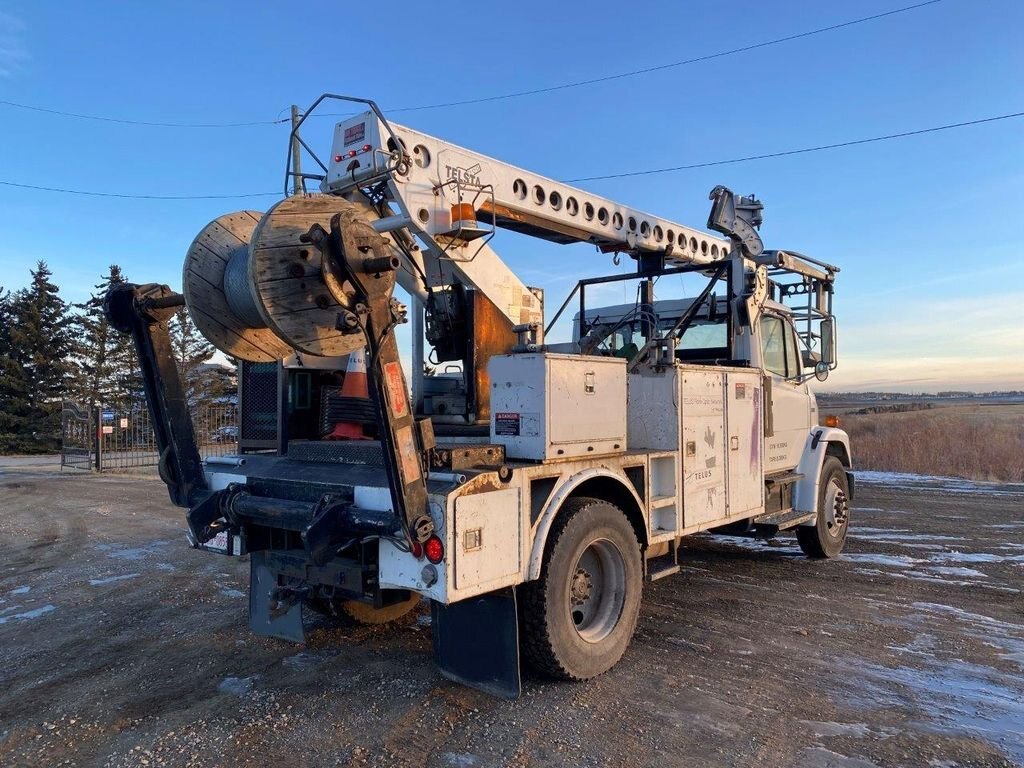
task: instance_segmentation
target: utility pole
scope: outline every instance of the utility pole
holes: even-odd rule
[[[306,192],[304,181],[301,170],[301,146],[298,140],[296,132],[297,127],[300,117],[300,112],[298,106],[293,104],[291,107],[291,122],[292,132],[291,145],[292,157],[293,195],[305,194]]]

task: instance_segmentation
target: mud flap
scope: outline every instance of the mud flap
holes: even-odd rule
[[[521,694],[517,611],[515,589],[507,588],[449,605],[431,601],[433,641],[435,660],[442,674],[448,679],[502,698],[515,699]]]
[[[298,595],[282,596],[282,591],[277,582],[277,574],[267,564],[267,552],[257,551],[250,554],[251,573],[250,578],[249,609],[249,621],[251,630],[258,635],[272,637],[301,644],[305,641],[302,618],[302,601]]]

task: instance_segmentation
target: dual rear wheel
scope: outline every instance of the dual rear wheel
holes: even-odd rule
[[[560,679],[584,680],[605,672],[620,660],[632,639],[640,607],[643,576],[640,546],[635,531],[622,510],[607,502],[595,498],[578,497],[567,501],[549,534],[546,554],[539,579],[522,585],[519,591],[521,646],[525,661],[538,672]]]

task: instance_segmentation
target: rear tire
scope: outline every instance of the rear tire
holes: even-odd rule
[[[845,469],[840,461],[833,456],[827,456],[822,467],[820,479],[816,521],[814,526],[800,526],[796,528],[797,538],[801,549],[809,558],[834,558],[840,554],[845,543],[849,525],[849,485]]]
[[[568,500],[563,506],[549,535],[540,579],[521,585],[519,593],[521,645],[527,665],[547,676],[568,680],[585,680],[601,674],[616,664],[624,654],[633,636],[639,611],[643,579],[640,546],[633,528],[621,509],[600,499],[581,497]]]

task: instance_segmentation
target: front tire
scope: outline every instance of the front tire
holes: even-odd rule
[[[840,554],[844,546],[849,526],[849,485],[845,469],[840,461],[833,456],[827,456],[823,464],[820,479],[816,521],[814,526],[800,526],[796,528],[797,537],[801,550],[810,558],[834,558]]]
[[[521,646],[527,663],[536,670],[551,677],[568,680],[585,680],[606,672],[622,658],[633,636],[639,611],[643,579],[640,546],[632,526],[622,511],[614,505],[598,499],[581,497],[566,501],[550,534],[540,578],[520,587],[520,624],[522,628]]]

